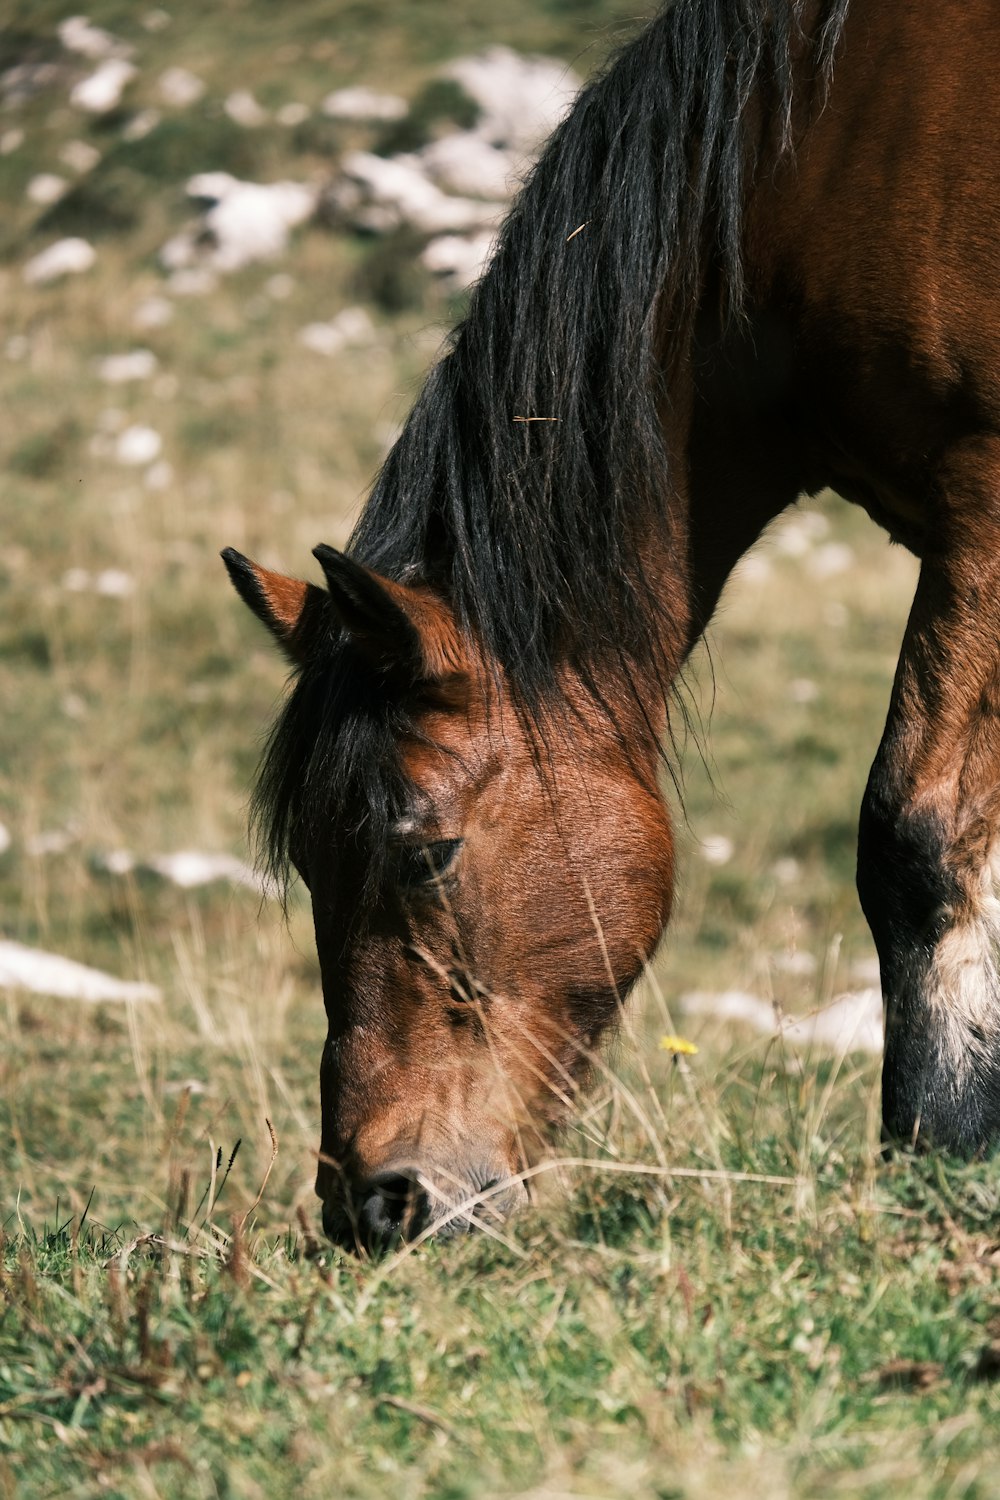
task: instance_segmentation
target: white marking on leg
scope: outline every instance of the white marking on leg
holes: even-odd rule
[[[936,1043],[950,1061],[950,1070],[959,1088],[979,1062],[996,1055],[1000,1028],[1000,900],[996,894],[1000,878],[1000,859],[995,848],[973,882],[972,908],[963,910],[940,939],[932,956],[926,990],[928,1003],[936,1021]]]

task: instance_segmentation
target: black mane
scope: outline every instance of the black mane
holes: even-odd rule
[[[675,0],[582,93],[530,176],[500,234],[495,257],[379,475],[349,546],[353,556],[392,578],[421,577],[450,601],[460,622],[503,669],[520,709],[532,718],[551,700],[559,666],[570,662],[595,688],[607,669],[667,684],[673,664],[664,659],[663,595],[645,573],[640,549],[649,534],[671,535],[671,485],[659,411],[666,396],[665,354],[680,356],[706,276],[713,275],[732,315],[741,308],[744,183],[754,172],[756,147],[766,139],[774,153],[791,150],[792,57],[799,39],[804,0]],[[395,765],[396,709],[373,688],[346,646],[330,636],[302,671],[269,746],[255,800],[258,827],[272,867],[285,871],[290,852],[324,828],[359,837],[374,877],[389,820],[404,794]],[[822,0],[808,56],[821,87],[826,84],[849,0]],[[753,130],[748,123],[750,104],[759,110]]]

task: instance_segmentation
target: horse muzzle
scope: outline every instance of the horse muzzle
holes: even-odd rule
[[[324,1231],[333,1242],[353,1252],[377,1253],[398,1244],[431,1237],[445,1239],[499,1225],[528,1199],[523,1183],[509,1175],[507,1168],[485,1163],[460,1174],[425,1164],[401,1161],[389,1164],[348,1191],[324,1198],[322,1216]]]

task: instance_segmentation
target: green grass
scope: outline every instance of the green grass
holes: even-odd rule
[[[0,1225],[0,1496],[270,1496],[290,1491],[365,1497],[821,1495],[991,1496],[998,1494],[996,1167],[879,1160],[877,1065],[866,1059],[793,1058],[741,1028],[677,1018],[687,990],[746,988],[800,1013],[857,984],[852,966],[872,953],[853,887],[855,816],[884,715],[915,565],[833,496],[809,506],[856,555],[849,571],[817,579],[780,539],[763,547],[770,574],[735,578],[690,680],[699,734],[684,754],[681,885],[672,932],[596,1084],[552,1152],[555,1165],[503,1239],[426,1246],[379,1263],[358,1263],[318,1243],[313,1192],[323,1020],[309,910],[297,892],[286,925],[276,907],[221,884],[188,894],[150,876],[110,876],[101,857],[121,847],[143,856],[189,847],[243,853],[246,793],[285,669],[226,583],[217,554],[228,543],[293,572],[313,572],[312,545],[343,542],[368,481],[440,341],[450,311],[405,287],[400,311],[376,313],[377,343],[330,362],[301,348],[295,335],[399,271],[361,245],[315,227],[298,235],[284,263],[288,296],[274,296],[267,266],[225,280],[208,299],[176,299],[172,323],[137,332],[134,309],[163,286],[154,252],[186,217],[183,177],[204,166],[306,178],[329,170],[331,153],[364,137],[321,123],[235,135],[220,107],[232,88],[251,87],[268,108],[358,81],[417,94],[440,60],[496,40],[557,53],[587,70],[632,14],[616,0],[446,4],[177,4],[164,31],[146,32],[140,7],[101,0],[89,14],[136,44],[141,69],[125,113],[154,105],[157,73],[184,64],[206,79],[205,101],[128,147],[119,121],[92,125],[65,108],[66,81],[3,115],[26,143],[1,161],[0,297],[7,312],[0,352],[0,818],[13,837],[0,862],[3,934],[163,987],[159,1006],[88,1006],[5,991],[0,996]],[[19,265],[42,242],[106,214],[95,270],[52,288],[26,288]],[[23,188],[73,137],[94,142],[103,161],[55,215],[27,204]],[[54,23],[74,5],[17,0],[5,10],[4,62],[50,54]],[[153,490],[108,452],[115,433],[132,421],[155,426],[171,473]],[[94,373],[99,357],[142,344],[160,361],[153,382],[109,388]],[[125,598],[64,588],[66,573],[114,568],[135,582]],[[659,1035],[683,1026],[701,1049],[683,1066],[658,1049]],[[697,847],[710,834],[732,840],[732,859],[712,866]],[[56,832],[62,847],[44,854],[34,840]]]
[[[664,1178],[654,1191],[637,1178],[589,1178],[570,1197],[515,1222],[508,1243],[441,1244],[367,1269],[342,1261],[304,1233],[219,1239],[170,1216],[151,1239],[129,1225],[55,1223],[7,1243],[2,1284],[7,1310],[0,1327],[0,1418],[8,1486],[32,1476],[23,1494],[267,1495],[279,1485],[348,1496],[556,1493],[651,1496],[749,1492],[765,1482],[768,1493],[985,1496],[995,1494],[997,1300],[992,1281],[997,1190],[982,1168],[946,1174],[930,1162],[872,1171],[870,1158],[830,1152],[817,1143],[807,1203],[793,1188]],[[752,1166],[796,1172],[781,1136],[758,1140]]]

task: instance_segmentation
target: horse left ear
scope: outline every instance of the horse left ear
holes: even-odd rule
[[[311,584],[266,569],[232,548],[226,548],[221,555],[236,591],[258,619],[271,631],[286,654],[296,664],[301,666],[306,654],[308,640],[312,634],[310,626],[327,606],[327,597],[323,590]]]
[[[443,686],[467,674],[468,666],[460,635],[448,608],[426,588],[408,586],[386,578],[334,548],[321,543],[313,551],[323,570],[333,607],[356,648],[377,671],[408,686]]]

